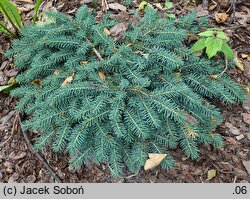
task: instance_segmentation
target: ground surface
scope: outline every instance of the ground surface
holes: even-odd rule
[[[107,165],[95,165],[87,164],[77,171],[71,169],[68,165],[69,156],[62,154],[56,154],[52,153],[48,150],[41,152],[48,163],[64,182],[175,182],[250,182],[250,94],[248,94],[248,100],[242,105],[229,107],[221,105],[221,109],[226,121],[216,130],[222,135],[226,146],[222,149],[214,149],[210,146],[201,146],[201,157],[194,162],[185,158],[181,150],[177,150],[172,153],[178,164],[171,171],[164,171],[157,168],[151,171],[146,172],[142,169],[137,175],[131,175],[128,171],[122,178],[114,178],[111,176]],[[14,108],[18,100],[14,99],[7,95],[0,93],[0,182],[55,182],[55,180],[45,167],[42,161],[38,160],[37,156],[32,153],[26,143],[20,130],[20,126]],[[249,25],[250,21],[250,2],[237,0],[234,24],[233,7],[228,0],[220,0],[214,1],[206,5],[206,1],[202,1],[206,7],[202,7],[201,1],[180,1],[174,0],[174,9],[162,11],[179,15],[184,14],[192,10],[196,10],[200,16],[205,15],[209,16],[214,25],[224,28],[226,33],[230,36],[233,49],[240,62],[239,66],[227,72],[245,88],[250,88],[250,48],[249,44],[250,38],[250,29]],[[61,1],[53,0],[44,2],[41,7],[42,11],[54,9],[73,15],[78,7],[86,3],[91,8],[95,7],[98,11],[98,17],[101,17],[102,13],[109,8],[113,16],[126,23],[128,22],[126,17],[129,10],[134,10],[140,1],[137,1],[135,5],[128,7],[126,11],[121,11],[125,8],[118,4],[109,5],[116,2],[123,5],[123,1],[116,1],[108,0],[104,1],[86,0],[79,1],[75,0],[69,0]],[[15,70],[11,60],[8,60],[4,55],[5,51],[10,47],[10,40],[3,35],[0,35],[0,85],[5,85],[10,77],[14,76],[19,72]],[[32,0],[14,0],[22,13],[25,23],[29,23],[32,17],[34,4]],[[162,9],[163,1],[151,1],[154,6],[160,10]],[[37,134],[29,132],[28,136],[32,143]],[[119,36],[123,30],[118,30],[112,34]],[[217,174],[212,179],[211,176],[213,172]],[[221,18],[217,13],[224,13]]]

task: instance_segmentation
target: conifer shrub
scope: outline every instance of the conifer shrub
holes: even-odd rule
[[[117,22],[106,16],[100,22],[96,24],[94,14],[88,11],[87,7],[80,7],[74,19],[60,13],[52,12],[47,12],[47,20],[43,23],[27,26],[21,32],[21,38],[13,41],[13,47],[8,54],[14,56],[16,66],[23,71],[17,78],[20,86],[13,91],[12,95],[21,98],[16,108],[30,116],[22,125],[23,129],[35,130],[41,133],[37,139],[35,145],[37,149],[50,146],[55,152],[68,152],[72,158],[71,165],[79,168],[86,160],[95,163],[107,163],[115,176],[121,176],[126,166],[132,172],[137,172],[144,165],[149,153],[168,154],[159,165],[165,169],[171,168],[175,162],[169,151],[181,147],[188,158],[195,159],[199,156],[199,144],[211,144],[215,147],[221,147],[223,143],[221,136],[213,131],[223,121],[220,111],[213,103],[216,98],[225,104],[239,103],[243,101],[244,95],[240,87],[224,73],[221,77],[213,79],[211,75],[222,73],[224,67],[222,62],[203,58],[192,52],[189,47],[189,35],[197,33],[208,24],[206,19],[202,18],[197,19],[195,13],[175,19],[167,19],[159,17],[156,11],[148,8],[138,24],[131,24],[122,41],[117,41],[104,32],[104,28],[111,29]]]

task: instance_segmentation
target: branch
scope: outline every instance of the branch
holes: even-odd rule
[[[37,152],[34,148],[28,137],[26,132],[22,131],[21,127],[20,130],[22,133],[26,142],[28,147],[32,153],[36,155],[37,157],[43,164],[49,172],[54,179],[59,183],[62,183],[62,180],[61,179],[52,168],[48,163],[41,153]],[[21,126],[21,119],[19,111],[18,113],[17,111],[19,123]]]

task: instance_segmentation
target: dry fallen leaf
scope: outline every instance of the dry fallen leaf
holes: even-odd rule
[[[147,53],[142,52],[144,51],[138,51],[140,50],[134,52],[137,54],[140,54],[141,55],[147,59],[148,59],[149,54]]]
[[[243,53],[242,55],[241,53],[241,57],[244,59],[248,59],[246,60],[250,61],[250,54],[247,54]]]
[[[164,10],[161,4],[162,3],[155,3],[155,5],[154,3],[155,7],[159,9],[160,10]]]
[[[75,74],[75,72],[73,72],[73,74],[65,79],[63,83],[61,85],[62,87],[68,84],[73,81],[73,78]]]
[[[162,154],[152,153],[147,154],[149,155],[149,159],[146,161],[144,166],[144,170],[148,170],[153,168],[159,165],[162,161],[167,155],[168,154]]]
[[[215,13],[215,18],[217,22],[218,23],[222,23],[226,21],[228,19],[229,15],[226,13]]]
[[[80,64],[83,65],[88,64],[88,61],[81,61]]]
[[[235,65],[242,71],[244,71],[244,66],[242,62],[239,58],[236,57],[238,56],[235,56],[234,61]]]
[[[207,175],[207,179],[210,180],[216,176],[216,170],[212,169],[210,170],[208,170]]]
[[[110,34],[111,36],[111,32],[106,28],[104,28],[103,32],[109,36]]]
[[[194,131],[190,130],[186,131],[185,134],[186,134],[188,138],[192,138],[193,139],[197,137],[198,135],[198,133]]]
[[[39,79],[35,79],[37,80],[33,80],[31,83],[39,86],[42,87],[42,81]]]
[[[217,74],[215,75],[210,75],[208,76],[212,79],[216,79],[220,76]]]
[[[103,73],[99,71],[98,70],[98,74],[102,80],[105,80],[106,78],[107,77],[103,74],[105,73]]]

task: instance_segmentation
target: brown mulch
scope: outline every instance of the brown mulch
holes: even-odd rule
[[[94,165],[90,163],[84,165],[78,170],[74,170],[68,166],[69,158],[67,154],[55,154],[48,149],[40,152],[63,182],[102,182],[157,183],[162,182],[166,183],[171,182],[229,182],[250,182],[250,94],[248,94],[248,99],[244,104],[235,106],[224,106],[220,107],[226,120],[216,129],[223,137],[225,145],[222,149],[215,149],[209,145],[203,145],[200,149],[200,158],[194,161],[185,158],[182,150],[178,149],[171,152],[177,162],[176,168],[166,171],[156,168],[150,171],[141,170],[138,174],[134,175],[126,171],[124,177],[118,178],[112,177],[107,165]],[[0,182],[56,182],[51,175],[46,169],[43,163],[30,150],[21,132],[20,126],[17,115],[14,110],[18,100],[11,97],[5,94],[0,93]],[[196,10],[201,15],[208,15],[212,22],[217,26],[222,27],[231,39],[231,44],[240,62],[244,67],[244,72],[237,67],[232,69],[228,72],[236,81],[246,88],[250,89],[250,49],[249,45],[250,37],[249,31],[250,16],[249,3],[239,0],[236,6],[235,18],[236,20],[234,24],[233,8],[228,0],[217,0],[207,5],[207,7],[202,7],[202,1],[193,1],[197,3],[186,3],[190,1],[181,1],[173,0],[175,8],[168,12],[174,12],[179,15],[184,14],[192,10]],[[56,0],[44,1],[41,7],[42,11],[54,9],[73,15],[80,6],[86,2],[89,7],[98,9],[97,15],[101,17],[103,10],[107,9],[107,5],[102,3],[102,0],[98,1],[84,0],[81,1],[71,0],[60,1]],[[14,66],[12,60],[9,60],[3,55],[10,46],[10,40],[3,35],[0,35],[0,84],[4,85],[8,80],[16,71],[11,70]],[[33,13],[33,7],[32,0],[15,0],[22,13],[25,24],[29,23]],[[215,17],[215,13],[229,13],[228,19],[221,23],[217,23]],[[127,16],[125,12],[118,9],[112,8],[113,17],[123,18]],[[123,31],[116,27],[113,31],[114,36],[119,37]],[[216,176],[209,180],[208,174],[211,170],[216,170]],[[28,135],[32,143],[37,134],[29,132]],[[151,1],[154,6],[161,10],[159,1]],[[123,3],[123,1],[105,0],[108,4],[113,3]],[[127,11],[137,9],[135,5],[127,8]],[[124,23],[128,23],[125,19]]]

